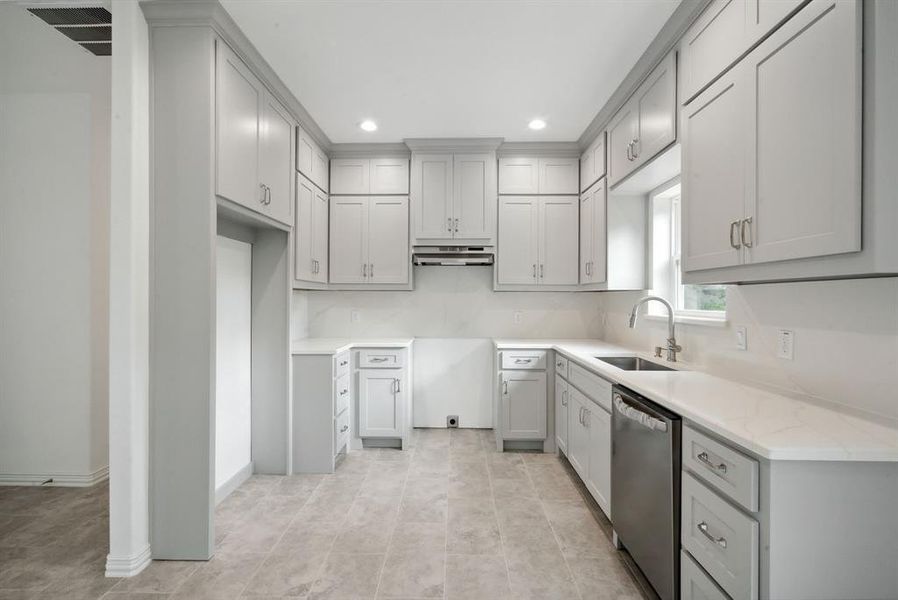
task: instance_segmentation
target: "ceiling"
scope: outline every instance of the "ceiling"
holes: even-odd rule
[[[228,12],[333,142],[395,142],[414,137],[503,137],[509,141],[576,141],[679,4],[679,0],[368,0],[221,0]],[[537,117],[548,123],[543,131],[531,131],[526,124]],[[360,129],[360,121],[374,119],[379,129],[371,134]]]

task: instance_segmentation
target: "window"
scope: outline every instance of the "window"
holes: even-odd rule
[[[651,197],[652,223],[652,239],[653,293],[667,299],[673,306],[678,316],[705,319],[725,320],[726,315],[726,285],[683,285],[680,250],[681,246],[680,185],[678,179],[653,193]],[[650,303],[649,308],[650,314],[664,314],[664,308]]]

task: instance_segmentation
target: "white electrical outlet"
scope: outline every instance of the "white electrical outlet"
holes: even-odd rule
[[[514,323],[519,325],[522,321],[522,312],[520,311],[515,311],[513,317]]]
[[[793,359],[794,337],[794,332],[790,330],[780,329],[777,333],[777,338],[776,357],[784,359],[791,360]]]
[[[352,310],[351,313],[351,322],[356,323],[360,322],[361,320],[360,312],[357,310]]]
[[[746,326],[738,326],[735,328],[736,344],[736,348],[741,351],[747,351],[747,330]]]

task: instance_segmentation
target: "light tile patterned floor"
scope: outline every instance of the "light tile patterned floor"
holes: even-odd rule
[[[0,488],[0,600],[168,598],[210,599],[253,598],[529,599],[635,600],[643,598],[625,562],[611,546],[609,526],[562,460],[548,454],[496,452],[492,430],[417,430],[411,451],[372,450],[350,453],[334,475],[254,476],[217,507],[217,553],[209,563],[156,561],[137,577],[119,581],[103,578],[108,518],[106,485],[84,490],[53,488]]]

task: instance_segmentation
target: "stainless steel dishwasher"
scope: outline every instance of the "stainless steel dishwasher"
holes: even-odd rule
[[[612,433],[612,495],[613,525],[616,542],[627,550],[661,600],[673,600],[679,597],[679,585],[681,426],[680,417],[624,387],[615,385],[613,389]]]

